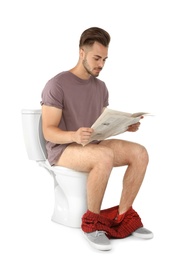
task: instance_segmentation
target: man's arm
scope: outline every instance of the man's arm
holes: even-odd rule
[[[62,115],[62,110],[54,107],[43,105],[42,108],[42,128],[44,137],[46,140],[56,144],[64,144],[71,143],[75,142],[79,144],[85,144],[88,140],[93,130],[90,128],[82,127],[80,128],[76,131],[65,131],[61,130],[58,126],[60,122]]]

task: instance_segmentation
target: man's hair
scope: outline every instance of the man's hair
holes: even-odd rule
[[[93,27],[86,29],[81,35],[79,43],[79,45],[80,49],[83,46],[91,46],[95,43],[93,42],[97,42],[101,44],[106,47],[108,47],[111,39],[109,33],[102,29],[97,27]]]

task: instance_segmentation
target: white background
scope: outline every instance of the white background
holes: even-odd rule
[[[0,129],[1,137],[0,223],[0,259],[61,259],[77,257],[81,259],[95,258],[100,259],[114,259],[120,257],[126,259],[176,259],[189,259],[188,244],[189,225],[188,200],[188,176],[189,171],[188,162],[189,133],[188,114],[189,56],[189,12],[188,1],[181,0],[137,1],[103,1],[71,0],[67,1],[49,0],[44,1],[38,0],[0,1],[0,47],[1,125]],[[110,32],[111,38],[108,60],[99,78],[105,81],[110,93],[110,108],[131,112],[145,111],[152,113],[156,116],[143,119],[140,131],[136,133],[127,133],[118,137],[136,141],[146,146],[150,156],[150,162],[143,185],[134,204],[134,208],[141,216],[144,226],[154,231],[154,239],[146,241],[130,238],[112,241],[113,249],[109,252],[96,251],[89,246],[83,237],[80,229],[73,229],[52,223],[51,218],[54,202],[53,181],[46,171],[38,166],[35,162],[28,160],[23,140],[21,120],[21,108],[40,108],[40,96],[45,83],[53,76],[61,71],[71,69],[78,61],[78,46],[80,34],[90,26],[99,26]],[[113,206],[119,203],[121,184],[124,168],[113,171],[103,203],[103,207]]]

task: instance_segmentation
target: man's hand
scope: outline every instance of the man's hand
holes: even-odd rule
[[[87,144],[93,131],[93,129],[92,128],[82,127],[80,128],[75,132],[74,131],[73,137],[73,141],[84,146],[86,144]]]
[[[138,130],[141,123],[139,122],[136,123],[131,125],[130,125],[126,131],[133,132],[137,131]],[[145,116],[141,116],[140,119],[143,119],[144,117]]]
[[[133,124],[128,127],[127,131],[132,132],[134,132],[138,130],[141,123],[140,122],[136,122],[138,123]]]

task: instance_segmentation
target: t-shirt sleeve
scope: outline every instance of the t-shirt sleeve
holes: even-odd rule
[[[41,96],[41,105],[43,105],[52,106],[57,108],[62,109],[64,108],[64,104],[63,99],[64,101],[64,95],[63,91],[61,87],[56,81],[52,79],[53,80],[48,81],[43,90]]]

